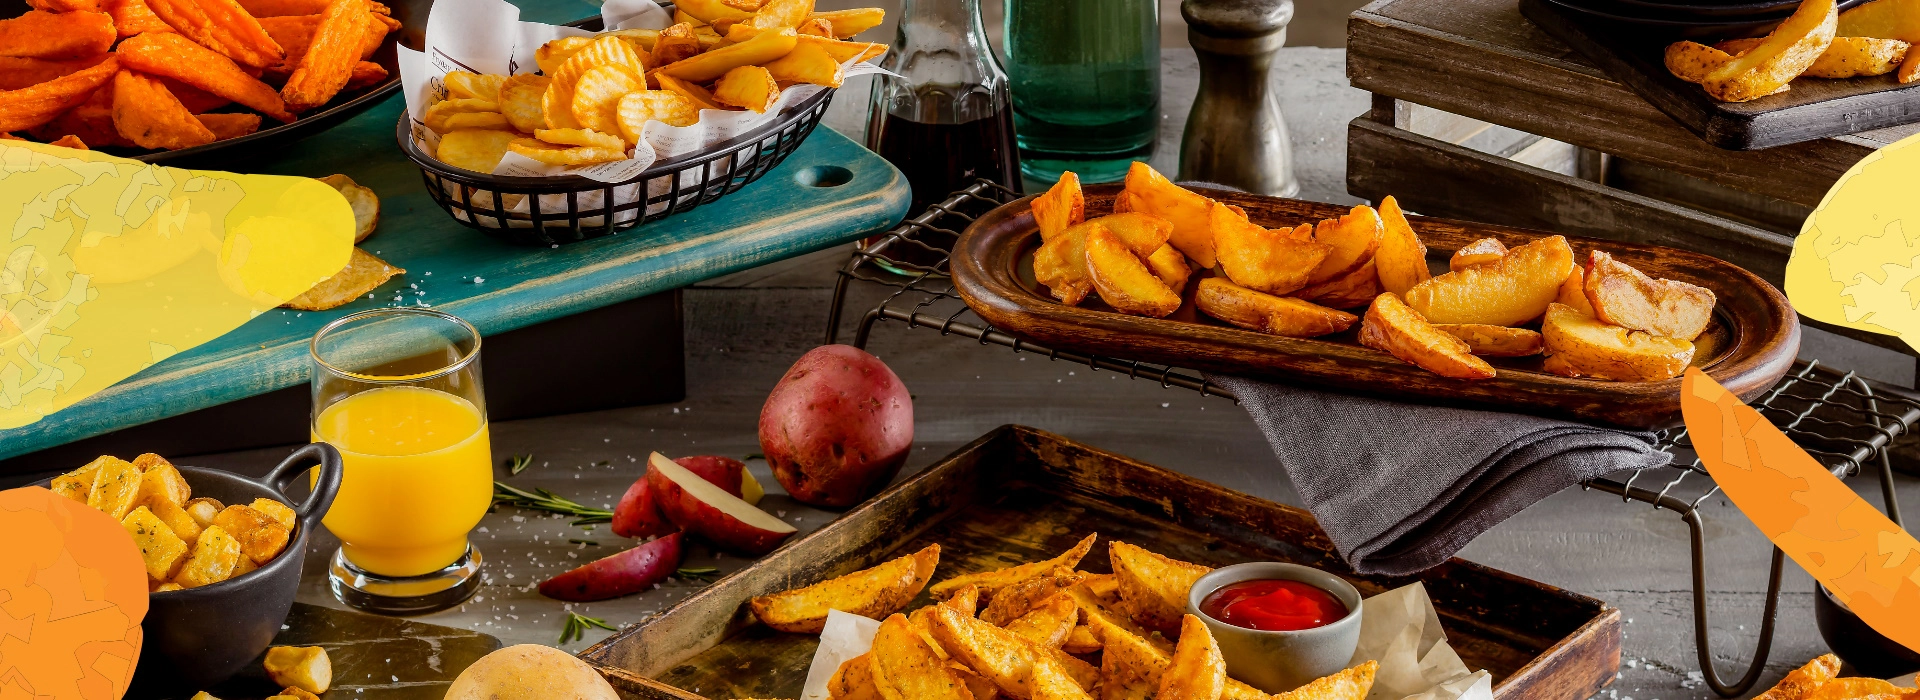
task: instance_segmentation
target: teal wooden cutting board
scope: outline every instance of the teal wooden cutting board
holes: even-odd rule
[[[780,165],[758,181],[711,204],[613,235],[550,249],[508,245],[458,223],[429,199],[418,168],[398,152],[394,130],[404,102],[398,96],[326,133],[288,146],[283,156],[250,166],[249,171],[314,177],[343,172],[376,192],[382,203],[380,227],[361,247],[408,271],[367,297],[328,312],[270,311],[214,341],[172,357],[92,397],[30,425],[0,432],[1,459],[307,382],[307,342],[322,325],[348,313],[384,306],[424,304],[460,316],[490,335],[670,289],[853,240],[899,221],[910,203],[904,178],[889,163],[826,127],[820,127]],[[550,21],[590,14],[595,10],[574,1],[529,7],[528,18]],[[853,178],[835,187],[810,186],[802,174],[818,165],[846,168]],[[564,362],[564,349],[555,349],[555,362]]]

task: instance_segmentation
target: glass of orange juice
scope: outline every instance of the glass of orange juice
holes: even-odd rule
[[[459,604],[480,587],[481,554],[467,538],[491,504],[492,462],[479,366],[480,336],[473,326],[455,316],[425,308],[386,308],[351,314],[327,325],[312,339],[312,439],[333,445],[341,454],[344,468],[340,491],[322,522],[343,542],[330,564],[330,583],[335,596],[352,607],[392,614],[417,614]]]

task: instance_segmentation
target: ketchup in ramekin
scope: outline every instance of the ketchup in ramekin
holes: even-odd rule
[[[1264,631],[1294,631],[1318,628],[1332,623],[1346,616],[1349,612],[1345,605],[1331,593],[1304,582],[1284,579],[1255,579],[1228,584],[1208,595],[1201,603],[1201,611],[1219,621],[1238,627]]]

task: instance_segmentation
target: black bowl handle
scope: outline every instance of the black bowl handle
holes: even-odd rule
[[[341,485],[343,468],[340,455],[334,447],[325,443],[310,443],[294,451],[266,476],[267,483],[283,495],[292,481],[305,475],[315,461],[319,462],[319,477],[306,500],[295,508],[303,528],[310,533],[315,529],[333,502]]]

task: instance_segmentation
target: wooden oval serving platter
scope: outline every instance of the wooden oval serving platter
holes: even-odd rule
[[[1006,204],[979,218],[959,239],[950,265],[955,286],[971,309],[997,328],[1050,347],[1408,401],[1547,415],[1632,428],[1655,429],[1679,425],[1681,378],[1657,382],[1619,382],[1563,377],[1539,371],[1540,358],[1487,359],[1499,370],[1494,379],[1470,381],[1445,378],[1358,343],[1358,323],[1345,333],[1307,339],[1274,336],[1233,327],[1194,311],[1191,298],[1203,270],[1190,280],[1183,307],[1171,317],[1156,319],[1117,313],[1091,297],[1078,308],[1059,304],[1033,278],[1030,259],[1041,241],[1029,207],[1031,197]],[[1577,259],[1584,262],[1589,250],[1600,249],[1654,277],[1680,280],[1712,289],[1718,299],[1714,322],[1700,338],[1694,364],[1746,401],[1771,388],[1787,372],[1798,351],[1801,327],[1783,293],[1752,273],[1716,258],[1679,249],[1569,237]],[[1429,250],[1429,264],[1442,273],[1452,251],[1482,237],[1494,237],[1511,248],[1552,233],[1428,217],[1408,217]],[[1195,187],[1208,197],[1244,208],[1251,220],[1271,229],[1346,215],[1350,207]],[[1089,186],[1085,191],[1088,219],[1109,213],[1119,184]]]

